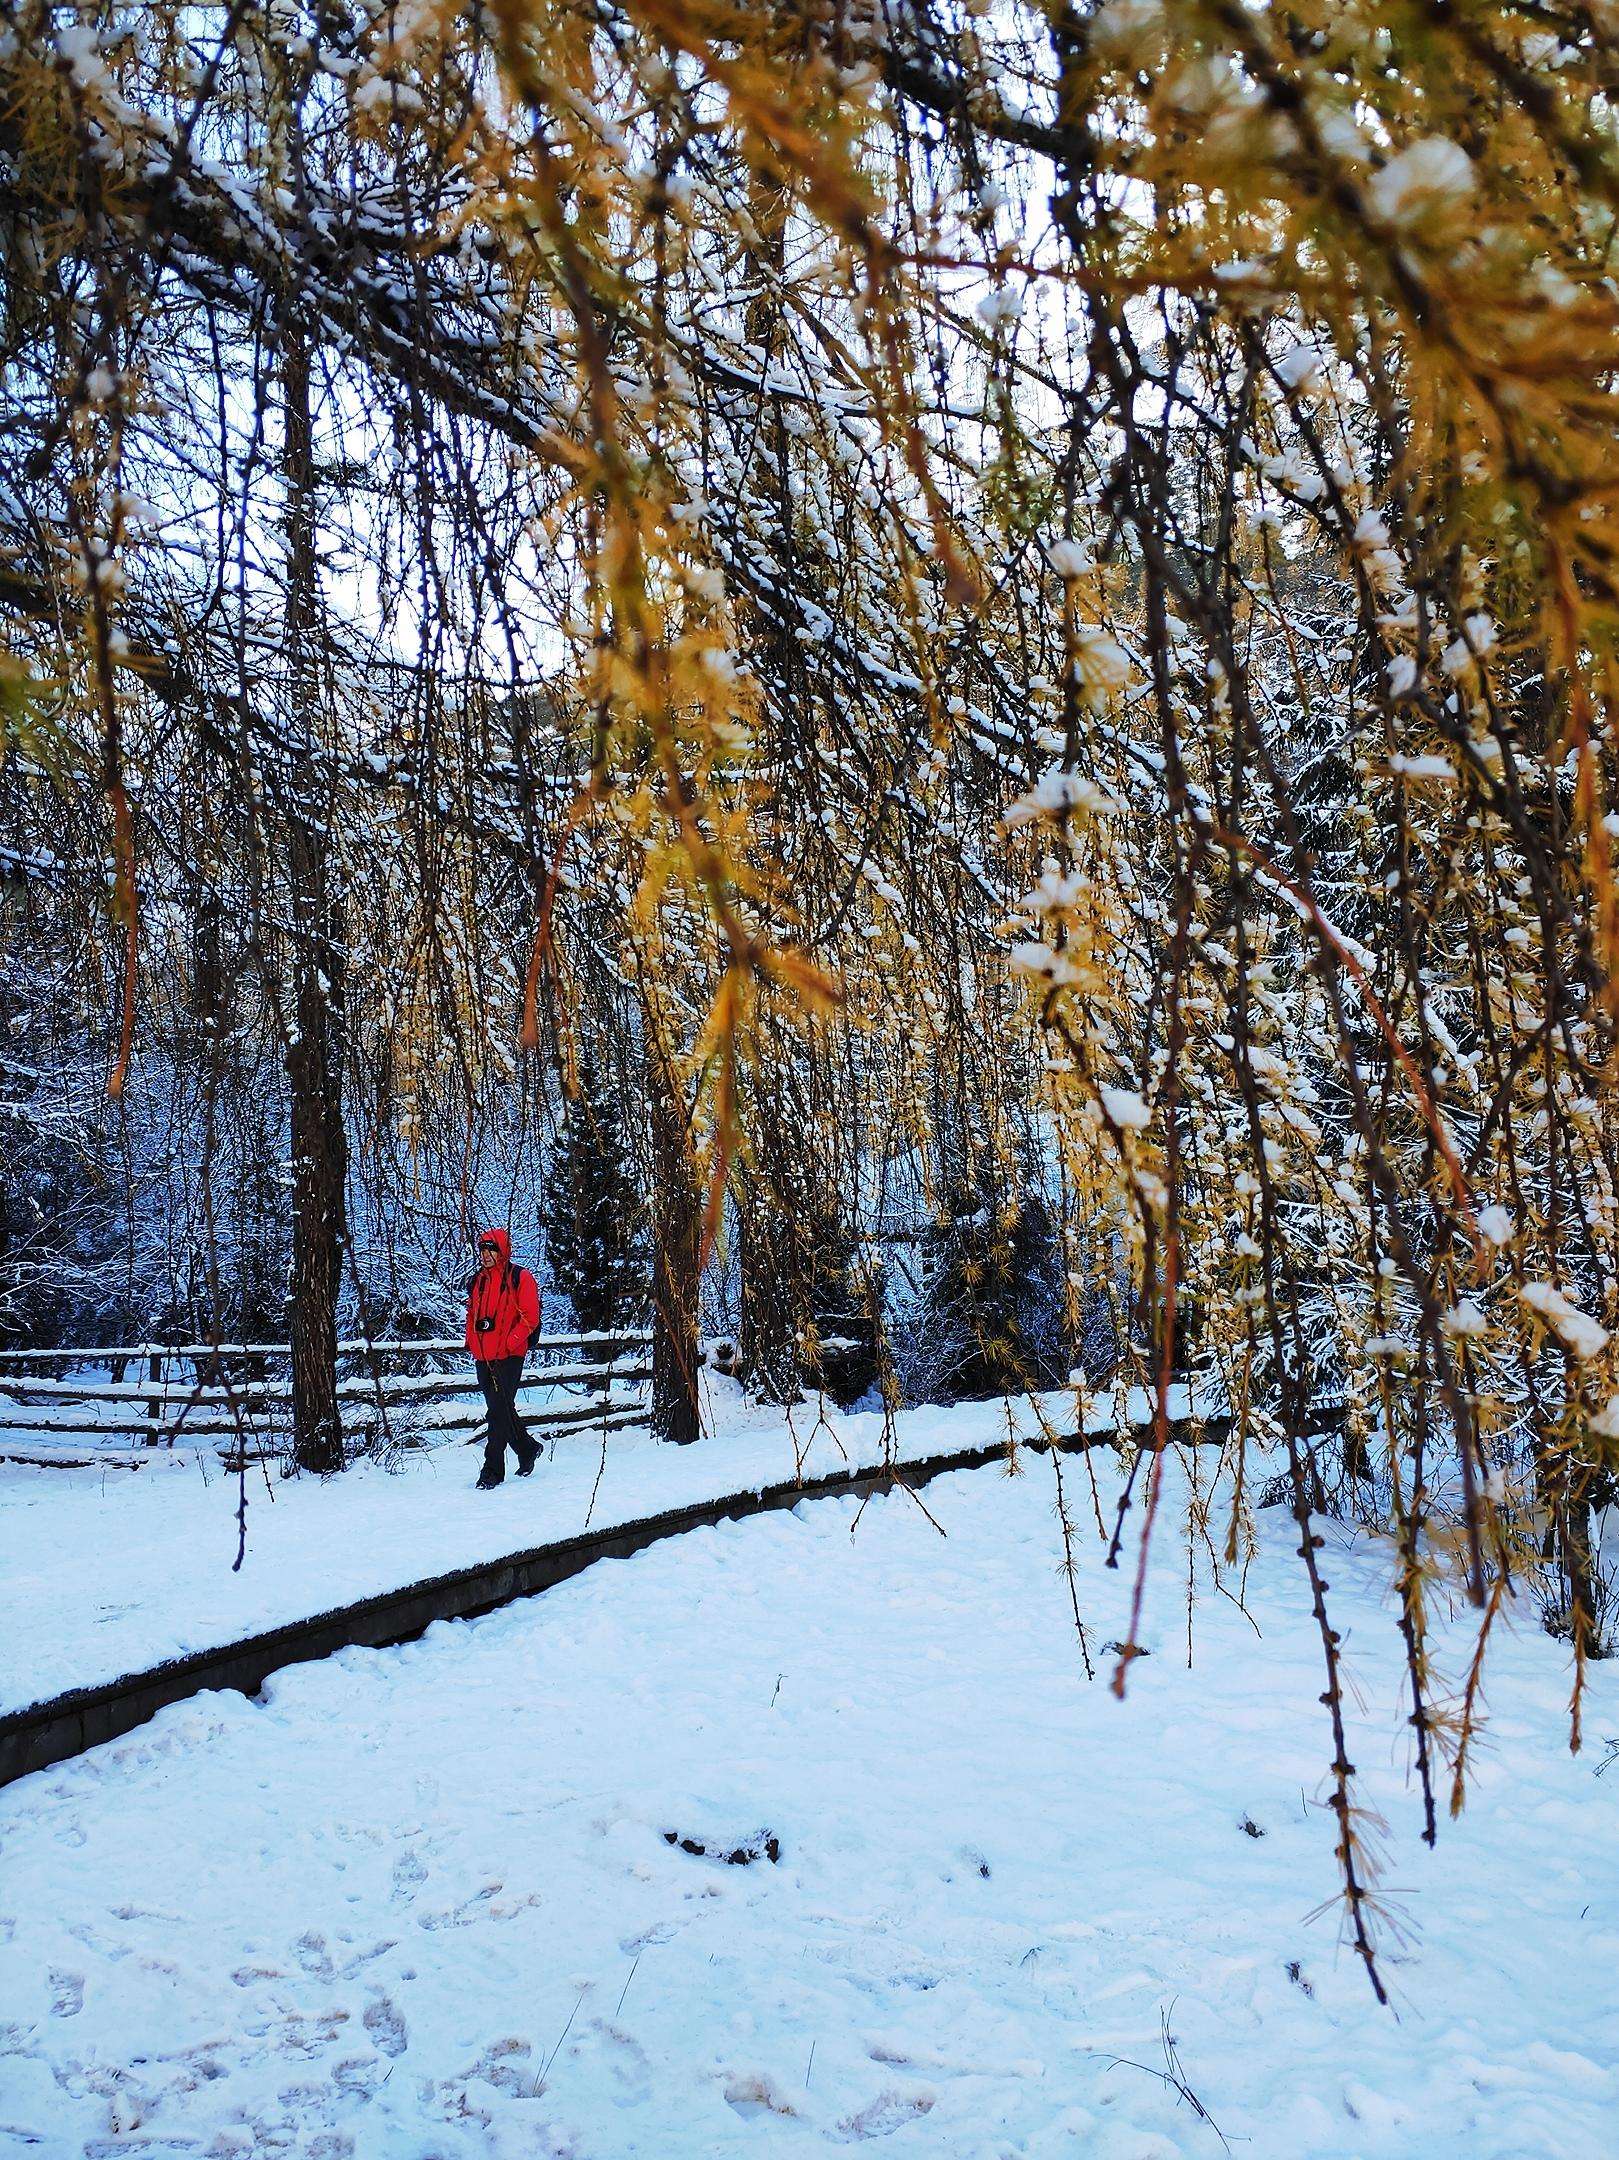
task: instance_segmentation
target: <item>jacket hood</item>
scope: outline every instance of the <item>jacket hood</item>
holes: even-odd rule
[[[498,1246],[502,1264],[509,1264],[511,1257],[511,1242],[509,1234],[498,1226],[485,1229],[480,1236],[480,1246],[485,1242],[491,1240]]]

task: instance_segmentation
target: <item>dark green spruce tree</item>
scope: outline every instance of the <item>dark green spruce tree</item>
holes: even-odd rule
[[[1012,1191],[985,1154],[956,1163],[941,1192],[938,1215],[923,1240],[923,1307],[921,1325],[927,1395],[939,1400],[985,1398],[1051,1384],[1061,1378],[1066,1363],[1061,1326],[1060,1248],[1049,1210],[1032,1182]]]
[[[649,1275],[646,1208],[635,1174],[623,1111],[591,1054],[580,1054],[577,1093],[568,1104],[550,1166],[545,1207],[547,1251],[552,1282],[568,1296],[581,1331],[608,1333],[640,1325],[647,1314]]]

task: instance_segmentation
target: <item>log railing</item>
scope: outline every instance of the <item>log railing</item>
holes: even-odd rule
[[[285,1343],[187,1343],[0,1350],[0,1456],[43,1463],[144,1459],[144,1449],[194,1443],[214,1447],[228,1458],[281,1453],[290,1430],[290,1349]],[[450,1337],[340,1341],[338,1400],[353,1432],[387,1435],[409,1445],[429,1445],[481,1426],[485,1415],[462,1340]],[[626,1331],[612,1334],[542,1334],[534,1340],[519,1399],[526,1423],[551,1434],[583,1428],[599,1431],[635,1422],[645,1416],[639,1388],[650,1375],[648,1334]],[[583,1391],[584,1401],[536,1403],[556,1390]]]

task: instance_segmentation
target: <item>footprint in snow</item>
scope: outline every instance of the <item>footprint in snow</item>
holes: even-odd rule
[[[54,1967],[47,1973],[52,1992],[51,2012],[54,2016],[66,2018],[78,2015],[83,2009],[85,1984],[84,1975]]]
[[[621,1939],[619,1947],[623,1955],[634,1957],[649,1947],[666,1943],[678,1932],[678,1923],[668,1920],[663,1920],[655,1923],[640,1934]]]
[[[111,1960],[123,1960],[134,1954],[131,1946],[109,1939],[88,1923],[81,1922],[68,1926],[65,1932],[95,1956]]]
[[[407,2026],[403,2015],[388,1995],[379,1995],[368,2004],[363,2014],[364,2027],[378,2050],[395,2059],[404,2052],[408,2043]]]
[[[728,2077],[724,2087],[724,2098],[734,2111],[745,2118],[758,2118],[768,2115],[797,2118],[799,2110],[768,2072],[739,2072]]]
[[[346,2057],[332,2068],[331,2081],[339,2092],[353,2098],[368,2100],[376,2090],[381,2074],[376,2057]]]
[[[870,2140],[891,2135],[932,2110],[936,2102],[935,2095],[925,2091],[902,2092],[888,2088],[856,2113],[844,2119],[838,2126],[840,2136],[851,2141]]]
[[[334,1970],[324,1937],[317,1932],[310,1931],[298,1939],[293,1947],[298,1962],[303,1971],[313,1977],[331,1978]]]
[[[389,1938],[358,1952],[344,1963],[338,1970],[338,1976],[345,1980],[352,1979],[367,1966],[397,1947],[397,1939]]]
[[[465,2079],[480,2079],[496,2090],[518,2098],[532,2099],[538,2096],[543,2084],[543,2072],[536,2072],[532,2064],[533,2049],[529,2042],[515,2036],[508,2036],[489,2044],[477,2062],[462,2074]]]
[[[606,2060],[610,2074],[616,2087],[619,2104],[628,2105],[645,2099],[651,2092],[650,2063],[645,2051],[633,2034],[609,2019],[591,2020],[591,2027],[608,2045]]]
[[[427,1875],[426,1866],[414,1852],[406,1852],[396,1860],[393,1870],[393,1898],[395,1902],[408,1903],[414,1898]]]
[[[146,2117],[147,2103],[146,2097],[136,2089],[120,2089],[111,2095],[108,2105],[109,2128],[115,2139],[122,2141],[140,2128]],[[85,2149],[91,2153],[96,2149],[93,2143]]]
[[[470,1925],[484,1911],[486,1916],[490,1901],[497,1896],[503,1886],[498,1880],[486,1884],[455,1907],[419,1916],[416,1924],[424,1930],[435,1930]]]

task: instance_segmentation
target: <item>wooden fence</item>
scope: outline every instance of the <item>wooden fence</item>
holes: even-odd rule
[[[137,1466],[156,1449],[192,1444],[213,1449],[229,1461],[284,1452],[291,1439],[290,1351],[286,1344],[147,1344],[63,1349],[0,1349],[0,1459],[65,1465],[93,1463]],[[485,1415],[461,1338],[339,1342],[338,1398],[349,1431],[410,1446],[433,1445],[481,1427]],[[636,1389],[650,1377],[649,1335],[632,1331],[614,1334],[537,1335],[518,1400],[526,1424],[547,1436],[584,1427],[598,1433],[642,1420],[646,1412]],[[561,1390],[582,1400],[534,1402]]]

